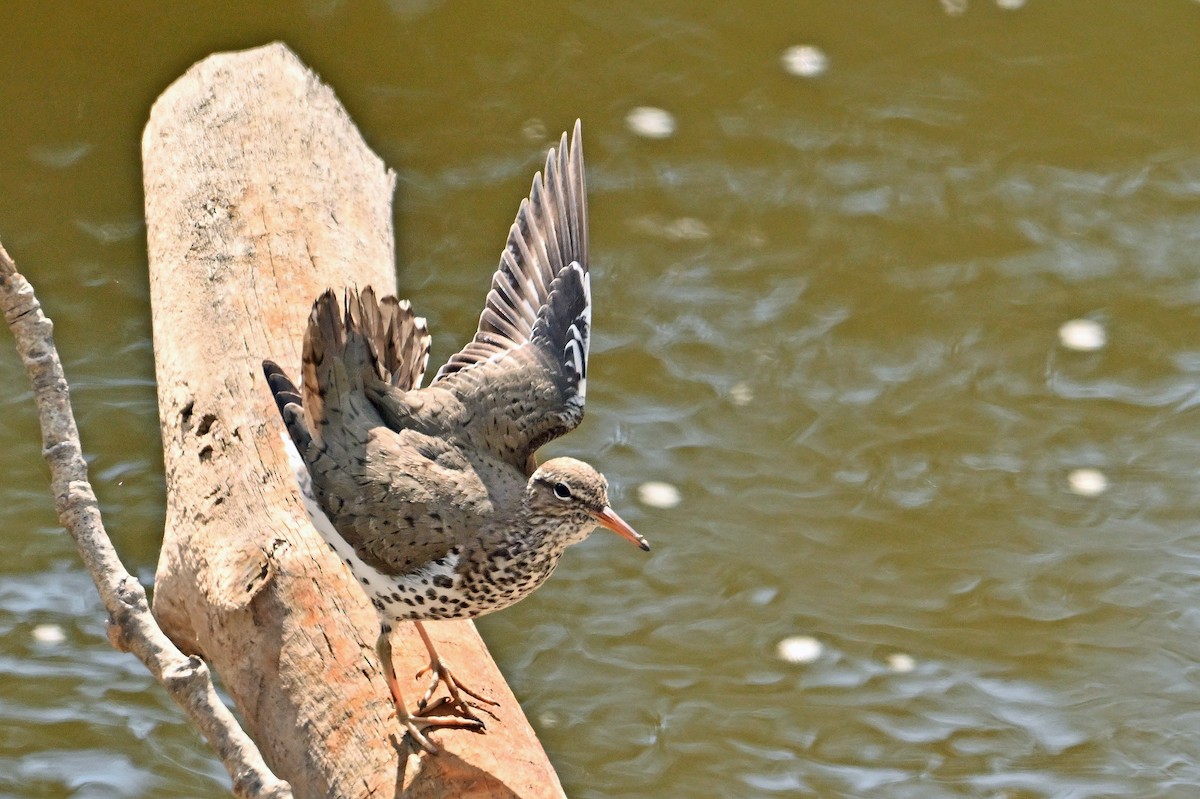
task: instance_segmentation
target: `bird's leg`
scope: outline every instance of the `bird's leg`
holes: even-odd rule
[[[435,716],[409,713],[406,707],[395,675],[390,640],[390,627],[384,625],[381,629],[376,645],[376,650],[382,664],[386,681],[394,703],[397,718],[406,731],[419,746],[431,754],[438,754],[438,749],[425,734],[425,730],[442,727],[455,727],[479,730],[484,728],[483,722],[473,717],[447,716]]]
[[[414,624],[424,643],[430,656],[430,664],[418,674],[428,671],[432,672],[432,680],[424,696],[418,703],[418,714],[447,705],[457,709],[468,717],[478,720],[471,711],[470,707],[461,695],[464,694],[484,704],[498,706],[497,702],[487,699],[461,683],[451,672],[438,653],[422,622],[416,620]],[[443,699],[431,708],[428,705],[439,684],[445,684],[450,696]]]

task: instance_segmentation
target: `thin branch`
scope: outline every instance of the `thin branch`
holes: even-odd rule
[[[109,639],[115,648],[132,653],[141,660],[202,733],[230,773],[235,796],[257,799],[292,799],[291,787],[268,770],[258,750],[216,694],[207,666],[199,658],[182,654],[159,628],[151,613],[144,588],[122,565],[104,529],[95,495],[90,485],[70,401],[68,387],[52,337],[53,323],[44,315],[31,285],[17,270],[13,261],[0,243],[0,305],[32,384],[43,437],[43,452],[51,471],[51,485],[60,522],[72,537],[109,614]]]

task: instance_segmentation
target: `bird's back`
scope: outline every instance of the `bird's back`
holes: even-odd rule
[[[428,355],[428,339],[423,323],[406,305],[389,298],[380,303],[370,289],[349,293],[343,307],[331,290],[316,301],[306,331],[302,364],[302,391],[295,388],[277,366],[268,362],[263,366],[292,439],[308,469],[315,498],[337,533],[364,563],[385,574],[405,574],[445,556],[451,550],[476,539],[486,522],[502,516],[518,499],[525,478],[517,470],[483,453],[469,451],[438,425],[439,419],[452,427],[462,408],[454,397],[441,389],[416,390]],[[387,399],[381,414],[380,399]]]

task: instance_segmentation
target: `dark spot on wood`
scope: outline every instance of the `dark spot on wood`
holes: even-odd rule
[[[213,448],[211,445],[207,445],[201,449],[199,453],[199,458],[200,462],[205,463],[212,461],[213,452]]]
[[[196,429],[196,436],[202,436],[207,435],[210,431],[213,425],[217,420],[217,416],[213,414],[205,414],[202,417]]]

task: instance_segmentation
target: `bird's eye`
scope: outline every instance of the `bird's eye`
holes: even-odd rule
[[[569,486],[563,482],[558,482],[554,484],[553,489],[555,496],[561,500],[569,500],[572,496]]]

